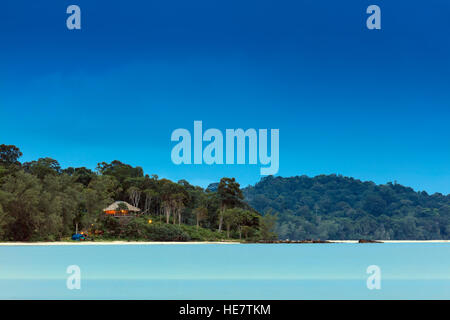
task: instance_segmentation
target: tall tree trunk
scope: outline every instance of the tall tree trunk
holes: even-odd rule
[[[152,198],[147,195],[146,195],[144,207],[144,213],[150,213],[151,202]]]
[[[222,205],[221,208],[219,215],[219,232],[223,231],[222,230],[223,218],[224,209],[224,205]]]
[[[165,209],[166,219],[166,223],[169,224],[170,220],[170,210],[167,206]]]
[[[129,197],[131,201],[133,206],[138,207],[140,202],[141,191],[136,189],[129,191]]]

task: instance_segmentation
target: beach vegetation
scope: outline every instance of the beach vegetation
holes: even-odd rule
[[[134,167],[116,160],[110,163],[100,162],[95,171],[85,167],[75,168],[62,168],[57,160],[48,157],[22,163],[18,160],[22,155],[20,149],[14,146],[0,145],[0,241],[57,241],[70,238],[75,232],[82,232],[90,240],[175,241],[207,241],[241,239],[244,230],[246,235],[259,233],[259,214],[244,202],[239,183],[233,178],[225,178],[220,181],[218,190],[213,192],[191,184],[184,179],[177,182],[166,179],[161,179],[156,175],[146,175],[141,167]],[[225,234],[222,229],[224,211],[233,209],[236,216],[232,228],[240,232]],[[113,203],[117,203],[116,211],[128,213],[120,217],[108,214],[103,210]],[[255,219],[251,222],[242,218],[242,211]],[[129,211],[125,202],[129,202],[137,209],[133,212]],[[244,226],[253,229],[248,231]]]

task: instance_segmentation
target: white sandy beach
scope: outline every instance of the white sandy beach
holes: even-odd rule
[[[0,243],[0,246],[67,246],[67,245],[71,246],[76,245],[86,246],[119,245],[190,245],[213,244],[241,244],[238,242],[225,241],[221,242],[147,242],[125,241],[111,241],[99,242],[85,241],[81,242],[71,241],[61,241],[59,242],[6,242]],[[450,240],[376,240],[385,243],[450,243]],[[330,242],[335,243],[342,243],[353,244],[358,243],[358,240],[329,240]]]
[[[102,242],[86,241],[62,241],[58,242],[6,242],[0,243],[0,246],[48,246],[87,245],[149,245],[177,245],[182,244],[187,245],[196,244],[239,244],[239,242],[148,242],[126,241],[106,241]]]

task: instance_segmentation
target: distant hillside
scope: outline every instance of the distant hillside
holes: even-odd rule
[[[217,192],[219,184],[218,181],[217,183],[213,183],[209,184],[207,188],[205,190],[208,192]]]
[[[430,195],[425,192],[416,192],[411,188],[396,184],[377,185],[372,182],[364,182],[351,178],[333,175],[321,175],[313,178],[302,176],[286,178],[268,176],[254,186],[247,187],[243,190],[246,201],[257,210],[262,213],[270,211],[278,212],[277,231],[280,239],[383,239],[387,240],[422,239],[450,239],[450,195],[445,196],[438,193]]]

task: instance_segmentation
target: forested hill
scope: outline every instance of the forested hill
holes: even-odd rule
[[[394,183],[378,185],[372,182],[364,182],[352,178],[334,175],[320,175],[313,178],[305,176],[299,176],[286,178],[268,176],[254,186],[243,189],[245,198],[250,205],[260,212],[278,212],[277,232],[280,239],[383,239],[387,240],[424,239],[450,239],[450,195],[446,196],[438,193],[430,195],[425,192],[417,192],[410,188]]]

